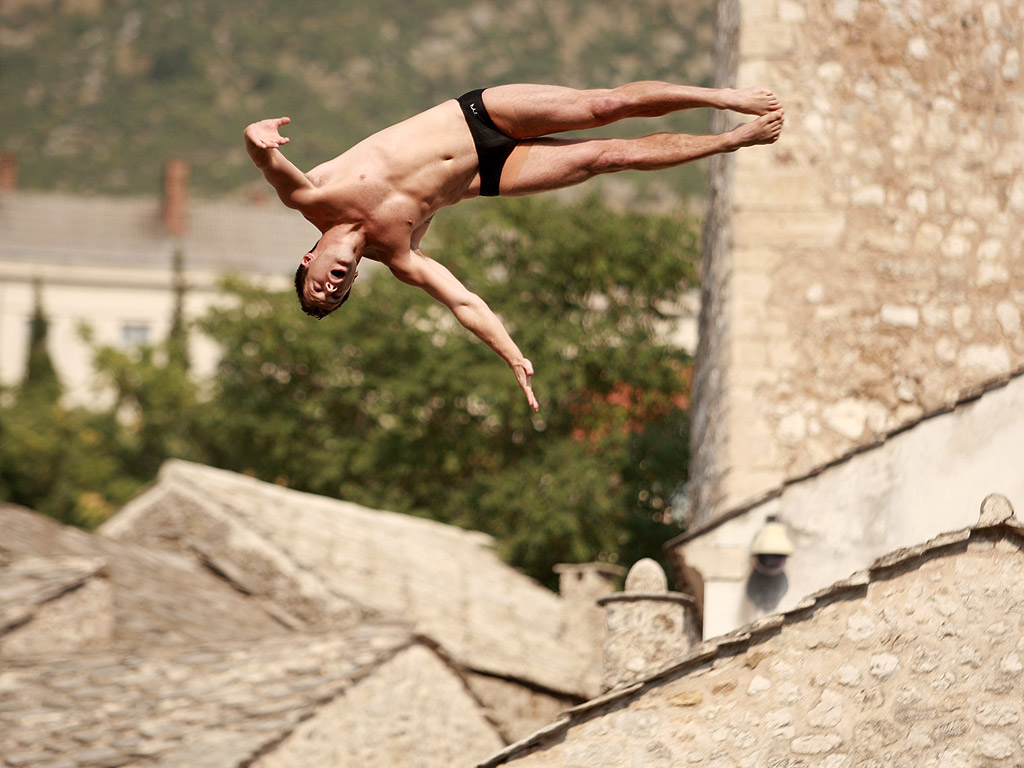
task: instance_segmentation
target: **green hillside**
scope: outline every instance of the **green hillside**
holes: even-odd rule
[[[312,166],[385,125],[474,87],[514,81],[552,82],[580,87],[608,86],[636,79],[662,79],[706,85],[710,78],[711,0],[633,0],[613,3],[600,0],[442,0],[430,4],[395,0],[356,3],[349,0],[169,0],[160,3],[137,0],[2,0],[0,8],[0,151],[16,154],[22,188],[122,194],[155,192],[164,158],[177,155],[193,163],[193,187],[205,196],[241,192],[260,181],[245,156],[240,136],[245,125],[256,118],[291,115],[289,155],[301,168]],[[626,129],[631,133],[669,129],[705,132],[708,114],[700,111]],[[699,165],[670,174],[674,192],[700,193],[703,168]],[[634,173],[629,182],[641,188],[651,181]]]

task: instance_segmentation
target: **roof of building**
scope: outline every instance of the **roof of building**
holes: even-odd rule
[[[635,704],[648,724],[636,723],[633,735],[654,744],[654,697],[676,713],[675,736],[678,748],[699,761],[709,758],[708,745],[734,743],[733,758],[768,737],[787,739],[769,754],[817,755],[850,756],[849,740],[836,730],[855,721],[864,731],[895,720],[887,745],[908,737],[915,722],[924,721],[928,728],[918,732],[918,748],[932,744],[945,730],[993,745],[991,758],[1018,754],[1022,745],[999,731],[970,733],[972,718],[983,725],[1012,725],[1020,721],[1024,639],[1008,625],[980,626],[983,617],[967,615],[981,603],[980,591],[994,602],[992,614],[1017,624],[1024,578],[1020,553],[1024,546],[1024,528],[1006,497],[993,494],[984,500],[978,524],[881,557],[868,568],[803,599],[793,610],[765,617],[730,633],[707,641],[653,675],[564,712],[558,720],[477,766],[487,768],[535,755],[546,765],[546,748],[566,745],[571,730],[588,723],[586,730],[575,730],[576,765],[621,765],[614,753],[586,759],[609,728],[593,720],[616,712],[616,728],[633,721],[625,710]],[[936,562],[974,550],[985,562],[996,563],[1002,541],[1005,564],[992,566],[999,572],[981,578],[978,564],[965,564],[954,582],[926,569]],[[945,697],[946,711],[923,704],[917,686],[951,693]],[[899,611],[886,603],[900,588],[909,597]],[[979,693],[978,702],[956,704],[952,692]],[[971,630],[985,634],[985,649],[971,644]],[[909,656],[913,668],[903,678],[894,675]],[[987,723],[987,712],[1005,710],[1005,717]],[[901,588],[892,584],[908,573],[916,576]],[[752,715],[743,704],[756,698]],[[698,711],[703,715],[703,725],[695,724]]]
[[[473,763],[545,721],[578,696],[551,697],[538,686],[470,671],[434,639],[419,634],[400,608],[387,611],[334,595],[332,622],[309,623],[306,612],[318,609],[329,590],[313,576],[298,585],[308,593],[298,595],[287,583],[294,573],[261,569],[269,563],[260,550],[275,545],[256,534],[247,538],[242,527],[225,526],[217,510],[181,496],[177,485],[161,481],[142,496],[158,506],[174,503],[174,514],[146,516],[144,522],[165,524],[160,532],[170,540],[182,533],[181,518],[192,519],[182,552],[93,535],[13,505],[0,505],[0,699],[0,763],[14,768],[111,768],[122,764],[277,768],[328,763],[343,768],[371,765],[413,765],[430,768]],[[218,487],[242,507],[264,504],[258,488],[225,482]],[[166,472],[210,492],[200,467],[186,465]],[[438,545],[445,526],[416,520],[423,545]],[[348,535],[348,529],[326,527],[317,536]],[[361,586],[372,589],[376,579],[371,572]],[[231,540],[237,548],[220,549],[219,539]],[[457,530],[471,541],[486,538]],[[440,560],[452,548],[434,549]],[[279,507],[282,521],[294,511]]]
[[[36,614],[61,595],[101,582],[109,586],[110,600],[97,609],[110,613],[109,645],[120,648],[247,639],[284,633],[285,627],[260,600],[246,596],[191,559],[172,552],[148,549],[107,539],[56,523],[51,519],[12,505],[0,505],[0,637],[28,624]]]
[[[181,246],[187,269],[222,274],[288,275],[302,253],[312,247],[320,235],[299,213],[268,204],[245,204],[226,201],[191,200],[186,207],[184,236],[176,242],[162,231],[159,198],[88,197],[58,193],[14,192],[0,195],[0,260],[36,264],[125,267],[170,270],[174,247]]]
[[[570,641],[562,599],[502,562],[494,552],[490,537],[421,518],[370,509],[346,502],[302,493],[233,473],[175,460],[163,467],[156,483],[105,524],[100,533],[114,538],[157,546],[172,546],[195,554],[241,588],[276,603],[282,612],[294,616],[298,625],[337,614],[337,625],[371,616],[401,616],[415,622],[417,632],[434,639],[457,663],[487,674],[524,681],[539,688],[579,696],[597,690],[591,650]]]
[[[350,719],[363,725],[351,733],[378,739],[389,733],[397,738],[414,724],[434,723],[447,706],[472,710],[472,702],[452,672],[402,626],[375,622],[330,635],[281,637],[192,646],[155,647],[128,652],[107,652],[8,660],[0,670],[0,755],[12,768],[69,768],[81,766],[164,765],[217,768],[257,764],[280,749],[303,750],[322,763],[337,746],[300,738],[289,745],[291,735],[329,710],[328,722],[318,725],[319,731]],[[404,662],[404,680],[415,686],[390,702],[386,711],[364,709],[369,696],[358,693],[366,680],[380,671],[395,691],[403,674],[388,674],[388,666],[412,650],[418,668],[413,676]],[[494,750],[502,743],[479,712],[459,725]],[[436,727],[437,733],[463,749],[468,745],[452,727]],[[416,765],[447,766],[451,756],[423,756]],[[407,748],[413,733],[401,738]],[[438,701],[435,690],[448,699]],[[437,739],[421,733],[431,743]]]

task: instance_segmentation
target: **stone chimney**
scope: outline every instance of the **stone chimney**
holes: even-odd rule
[[[563,612],[565,624],[564,639],[574,647],[580,655],[589,658],[588,666],[589,670],[583,686],[591,695],[597,695],[601,672],[603,648],[605,641],[605,612],[598,604],[598,600],[615,592],[615,581],[621,577],[626,570],[622,567],[606,563],[593,562],[581,564],[557,564],[552,570],[559,575],[559,593],[563,603]]]
[[[628,685],[649,676],[679,659],[700,641],[694,599],[688,595],[668,591],[666,575],[659,564],[646,557],[638,562],[629,570],[623,592],[602,598],[597,602],[605,608],[606,635],[604,648],[602,686],[603,691]]]
[[[614,593],[614,581],[624,573],[625,568],[607,563],[594,562],[581,564],[559,564],[554,566],[553,571],[559,575],[559,593],[562,598],[573,605],[579,605],[589,609],[595,608],[597,599]]]
[[[179,159],[170,159],[165,163],[163,178],[163,194],[161,212],[161,222],[163,233],[168,236],[177,239],[183,238],[186,230],[186,212],[188,185],[190,171],[188,163]]]
[[[17,175],[18,169],[16,156],[10,153],[0,153],[0,195],[8,194],[16,191],[18,187],[18,180]]]

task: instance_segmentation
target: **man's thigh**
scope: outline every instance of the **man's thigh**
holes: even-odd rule
[[[551,138],[522,141],[513,151],[504,166],[499,189],[502,196],[522,196],[559,189],[579,184],[597,175],[602,167],[601,158],[606,149],[617,140],[596,138],[582,140]]]
[[[501,131],[514,138],[534,138],[553,133],[591,128],[604,124],[594,116],[593,104],[595,98],[600,98],[604,91],[584,91],[561,86],[525,84],[512,84],[492,87],[485,90],[483,96],[485,106],[492,119]]]

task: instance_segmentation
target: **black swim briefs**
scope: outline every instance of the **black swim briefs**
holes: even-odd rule
[[[478,89],[460,96],[458,100],[472,134],[478,157],[481,182],[480,196],[498,196],[501,174],[505,163],[518,141],[506,135],[497,128],[483,104],[481,96],[484,89]]]

